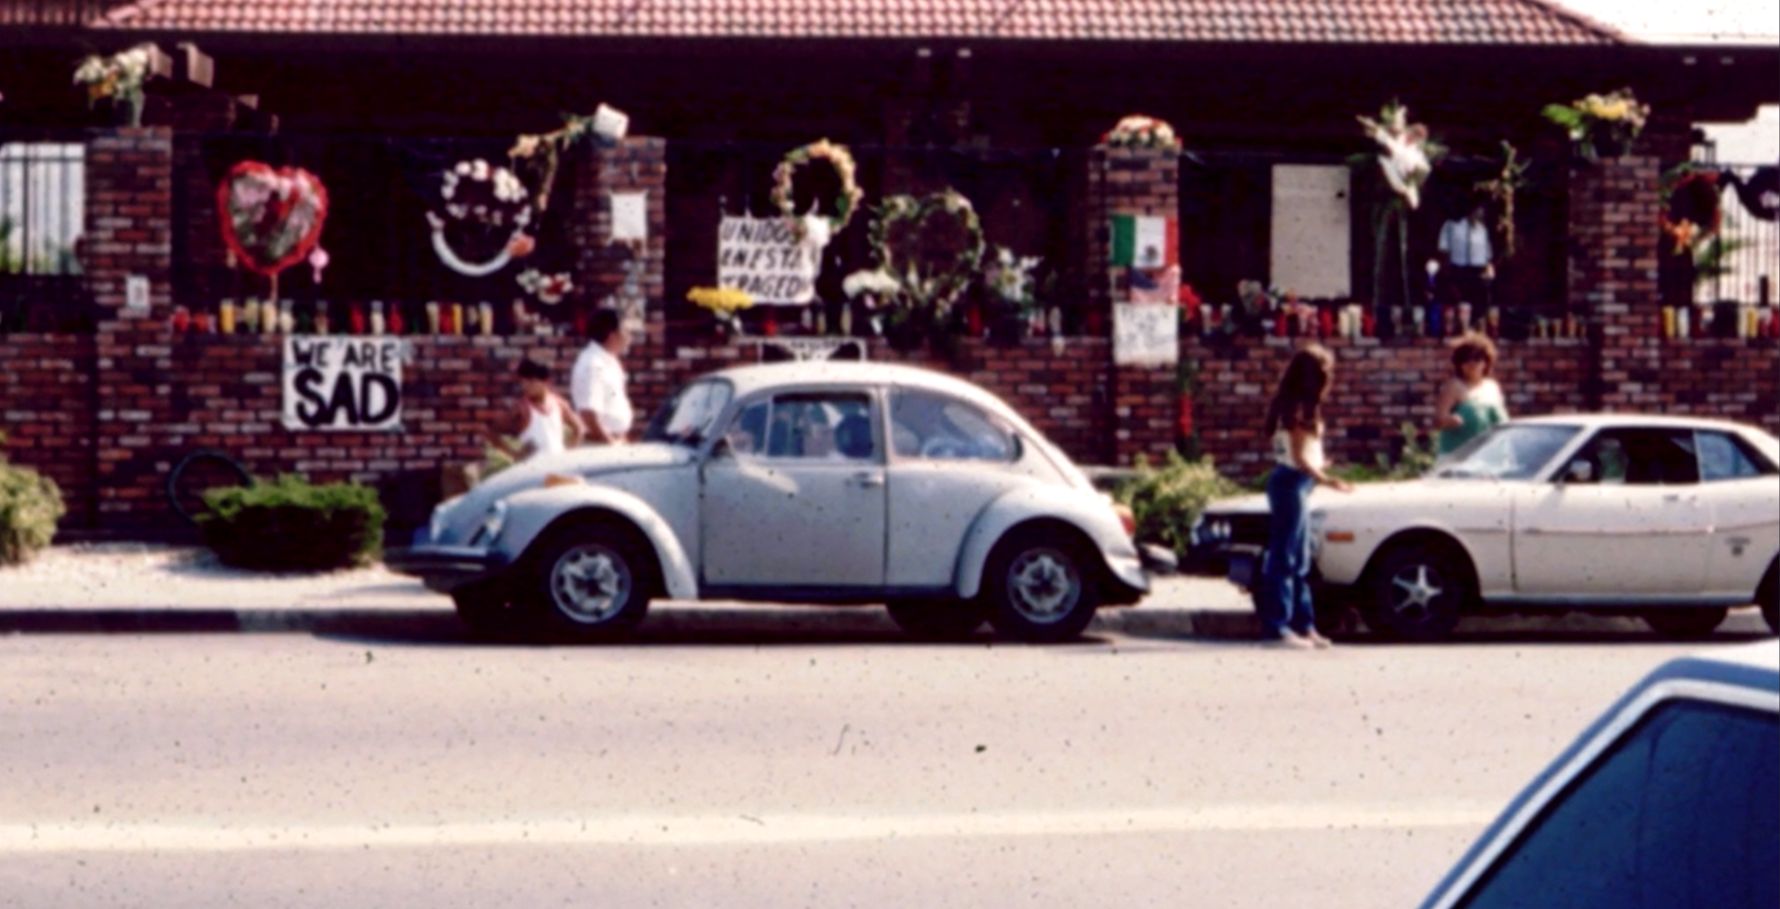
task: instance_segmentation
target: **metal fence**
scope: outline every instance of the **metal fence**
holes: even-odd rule
[[[0,135],[0,332],[77,330],[90,326],[91,314],[86,299],[80,257],[85,211],[85,147],[82,141],[65,136],[41,135]]]
[[[1715,248],[1709,247],[1704,257],[1696,256],[1696,262],[1703,266],[1694,288],[1695,303],[1735,302],[1740,304],[1768,306],[1776,302],[1776,281],[1780,279],[1780,221],[1763,219],[1751,210],[1750,203],[1771,213],[1776,206],[1770,199],[1764,206],[1762,195],[1780,193],[1774,182],[1775,165],[1730,165],[1714,164],[1720,171],[1722,224]]]

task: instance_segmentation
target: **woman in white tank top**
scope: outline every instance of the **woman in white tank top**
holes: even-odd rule
[[[1334,358],[1320,345],[1310,344],[1293,355],[1269,405],[1265,422],[1276,464],[1266,484],[1269,507],[1269,542],[1263,563],[1257,607],[1267,636],[1281,646],[1296,648],[1327,648],[1331,643],[1316,630],[1309,580],[1312,565],[1308,518],[1308,496],[1317,484],[1343,491],[1352,489],[1345,481],[1327,475],[1323,442],[1324,426],[1321,407],[1333,378]]]
[[[518,373],[522,389],[521,399],[502,427],[491,427],[485,434],[489,444],[517,461],[537,455],[558,454],[579,443],[584,434],[584,427],[579,416],[550,385],[548,367],[529,359],[521,362]]]

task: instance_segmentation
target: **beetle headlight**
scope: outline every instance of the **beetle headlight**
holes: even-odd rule
[[[462,497],[455,496],[442,502],[433,509],[429,523],[427,541],[435,543],[442,542],[449,526],[450,513]]]
[[[485,519],[476,537],[477,541],[485,545],[491,545],[498,537],[503,529],[508,507],[504,500],[496,502]]]

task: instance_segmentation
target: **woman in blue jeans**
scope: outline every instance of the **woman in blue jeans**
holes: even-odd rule
[[[1269,542],[1264,561],[1258,605],[1265,635],[1274,645],[1296,649],[1327,648],[1332,643],[1316,630],[1310,585],[1311,545],[1308,523],[1308,495],[1319,484],[1344,492],[1351,491],[1351,485],[1326,474],[1323,440],[1324,429],[1321,408],[1333,378],[1334,358],[1322,345],[1310,344],[1296,352],[1285,370],[1266,414],[1266,431],[1271,440],[1275,465],[1266,485],[1270,511]]]

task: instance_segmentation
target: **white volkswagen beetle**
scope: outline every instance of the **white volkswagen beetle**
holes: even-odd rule
[[[740,367],[697,378],[673,396],[652,419],[640,444],[585,448],[520,464],[436,509],[429,528],[413,547],[388,552],[387,564],[453,596],[460,615],[476,629],[492,632],[524,630],[571,637],[607,636],[635,626],[653,597],[829,603],[886,603],[899,626],[921,636],[966,636],[988,620],[1004,635],[1047,642],[1078,636],[1100,606],[1134,604],[1150,587],[1129,514],[1112,504],[1067,457],[999,399],[966,382],[927,370],[877,364],[822,362]]]
[[[1355,602],[1372,630],[1415,640],[1446,636],[1466,610],[1570,609],[1636,613],[1657,631],[1676,636],[1704,635],[1717,627],[1730,607],[1759,603],[1770,628],[1780,631],[1777,555],[1780,551],[1780,440],[1758,428],[1717,420],[1623,415],[1573,415],[1514,420],[1473,441],[1418,481],[1360,486],[1353,494],[1313,493],[1311,519],[1319,585],[1327,596]],[[1254,588],[1267,535],[1267,501],[1253,497],[1216,504],[1202,515],[1192,531],[1196,549],[1223,556],[1233,581]]]

